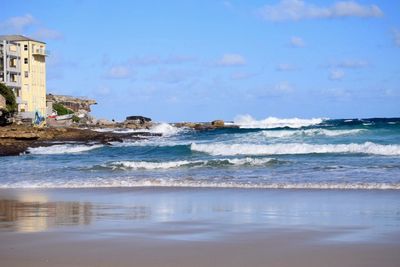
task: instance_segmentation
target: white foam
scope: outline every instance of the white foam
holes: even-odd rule
[[[62,145],[54,145],[46,147],[42,147],[28,148],[29,149],[27,151],[31,154],[60,154],[75,153],[79,153],[99,148],[103,146],[104,145],[80,145],[64,144]]]
[[[113,162],[107,165],[101,165],[104,167],[111,166],[111,168],[116,169],[120,168],[125,169],[142,169],[147,170],[168,169],[184,167],[197,166],[205,166],[215,164],[221,164],[226,163],[234,165],[250,165],[255,166],[264,165],[268,163],[277,160],[273,158],[253,158],[247,157],[245,158],[232,158],[209,160],[196,160],[190,161],[186,160],[180,161],[155,162],[143,161],[121,161]]]
[[[167,123],[158,123],[160,124],[156,124],[149,129],[144,128],[142,129],[135,129],[115,128],[99,128],[93,129],[94,131],[99,132],[104,132],[123,133],[134,133],[147,132],[152,133],[161,134],[164,136],[170,136],[175,135],[182,131],[182,128],[178,128]]]
[[[164,136],[170,136],[175,135],[180,132],[181,129],[178,128],[171,125],[167,123],[160,123],[162,124],[158,124],[152,127],[150,130],[151,133],[159,133],[163,135]]]
[[[231,156],[234,155],[271,155],[290,154],[335,153],[356,153],[369,154],[393,156],[400,156],[400,145],[382,145],[369,142],[361,144],[323,144],[323,145],[299,143],[277,144],[266,145],[248,144],[201,144],[191,143],[191,150],[206,153],[213,155]]]
[[[309,129],[305,130],[286,130],[266,131],[262,131],[263,135],[268,138],[286,138],[300,136],[326,136],[331,137],[347,135],[354,135],[364,131],[363,129],[340,130],[319,129]]]
[[[245,157],[247,158],[242,158],[224,159],[226,160],[230,163],[234,165],[250,165],[255,166],[264,165],[268,163],[277,160],[273,158],[257,158]]]
[[[186,161],[177,161],[161,162],[157,162],[135,161],[120,161],[112,163],[111,166],[115,167],[116,168],[120,167],[134,169],[151,169],[149,170],[158,169],[167,169],[181,167],[186,165],[199,163],[201,164],[204,162],[200,161],[188,161],[184,160]]]
[[[94,128],[96,129],[92,129],[92,131],[101,132],[111,132],[115,130],[114,128]]]
[[[400,183],[288,183],[254,183],[232,182],[216,182],[200,180],[197,181],[193,180],[157,179],[144,179],[136,180],[113,178],[115,179],[96,179],[96,181],[79,181],[58,183],[52,182],[28,182],[5,184],[0,184],[0,188],[118,188],[147,187],[169,187],[212,188],[227,188],[250,189],[286,189],[339,190],[400,190]]]
[[[295,128],[299,128],[308,126],[322,123],[324,119],[322,118],[304,119],[294,118],[282,119],[274,117],[269,117],[265,119],[261,120],[256,120],[249,115],[240,115],[235,118],[234,124],[239,126],[241,128],[258,128],[263,129],[280,128],[284,127]]]

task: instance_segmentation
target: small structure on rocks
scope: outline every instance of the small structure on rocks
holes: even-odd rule
[[[123,127],[126,128],[132,129],[149,128],[153,125],[152,121],[150,118],[141,116],[128,116],[124,122],[123,123]]]

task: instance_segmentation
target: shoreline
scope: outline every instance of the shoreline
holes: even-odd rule
[[[150,124],[133,124],[133,126],[127,123],[127,128],[122,127],[126,124],[116,125],[111,125],[105,126],[99,125],[87,127],[78,126],[74,127],[46,127],[40,128],[31,126],[17,125],[0,126],[0,156],[17,156],[26,152],[29,147],[33,148],[41,146],[45,147],[56,144],[67,144],[67,142],[76,142],[82,144],[103,144],[108,145],[112,142],[120,142],[136,140],[144,140],[148,137],[155,136],[162,136],[162,133],[151,133],[146,131]],[[221,125],[215,125],[211,122],[209,123],[173,123],[169,125],[179,128],[189,128],[198,131],[206,131],[220,129],[225,129],[238,128],[238,126]],[[122,133],[114,132],[115,129],[134,129],[138,132]],[[110,131],[95,131],[96,128],[103,129],[110,129]]]

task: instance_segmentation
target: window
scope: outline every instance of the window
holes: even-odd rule
[[[24,45],[24,51],[28,51],[28,45]]]
[[[15,68],[16,66],[16,60],[17,59],[14,58],[10,59],[9,66],[10,67]]]
[[[25,71],[24,74],[25,78],[28,78],[28,71]]]
[[[28,64],[28,58],[24,58],[24,64]]]

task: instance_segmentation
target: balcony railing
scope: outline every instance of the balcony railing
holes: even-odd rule
[[[49,51],[44,49],[40,49],[40,48],[38,49],[34,49],[32,54],[35,55],[47,56],[49,55]]]

